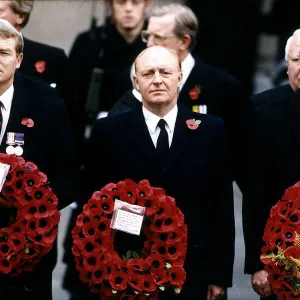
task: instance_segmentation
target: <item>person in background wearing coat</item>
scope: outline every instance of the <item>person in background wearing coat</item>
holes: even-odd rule
[[[298,28],[288,40],[286,46],[286,57],[288,69],[289,84],[274,88],[253,96],[252,99],[256,107],[255,122],[252,123],[252,146],[249,152],[248,187],[243,196],[243,221],[245,244],[245,273],[251,274],[251,280],[253,288],[263,299],[277,299],[277,296],[272,295],[272,290],[267,278],[268,274],[264,269],[264,265],[260,260],[261,250],[263,243],[262,239],[265,226],[270,215],[270,210],[282,196],[287,188],[293,185],[300,180],[300,93],[300,31]]]

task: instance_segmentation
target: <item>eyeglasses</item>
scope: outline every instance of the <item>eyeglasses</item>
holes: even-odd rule
[[[143,42],[148,43],[148,40],[152,37],[156,42],[156,43],[160,44],[164,43],[167,39],[171,38],[176,37],[175,35],[169,36],[162,36],[155,34],[148,33],[146,30],[143,30],[141,33],[141,37]]]
[[[129,1],[127,0],[114,0],[115,2],[116,3],[120,5],[124,5]],[[132,4],[135,5],[141,4],[144,0],[131,0]]]

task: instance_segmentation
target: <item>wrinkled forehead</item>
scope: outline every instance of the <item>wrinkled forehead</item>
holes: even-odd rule
[[[180,71],[180,67],[179,62],[176,56],[172,54],[169,50],[165,49],[153,49],[148,48],[149,50],[144,53],[137,59],[136,64],[137,69],[136,71],[140,72],[147,69],[162,68],[167,68],[171,69],[175,71]]]

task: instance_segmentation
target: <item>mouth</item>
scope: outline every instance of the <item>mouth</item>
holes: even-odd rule
[[[165,92],[165,90],[154,90],[149,93],[158,93]]]

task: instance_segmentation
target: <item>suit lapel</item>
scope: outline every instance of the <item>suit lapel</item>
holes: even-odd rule
[[[21,124],[22,118],[28,117],[28,100],[23,88],[22,89],[23,82],[22,78],[17,75],[14,82],[14,92],[9,118],[0,148],[0,152],[5,153],[6,143],[7,132],[24,133],[25,145],[26,143],[26,134],[25,134],[27,127]]]
[[[189,140],[191,133],[192,135],[192,130],[188,129],[187,125],[186,124],[186,120],[193,118],[191,112],[183,106],[179,105],[178,108],[178,113],[176,121],[175,126],[172,143],[170,149],[168,156],[165,163],[165,168],[170,168],[177,160],[183,153],[185,150],[189,145]]]
[[[155,148],[153,143],[142,112],[142,108],[140,107],[131,112],[126,120],[128,124],[128,129],[127,133],[132,142],[134,143],[147,158],[153,157],[155,152]]]

